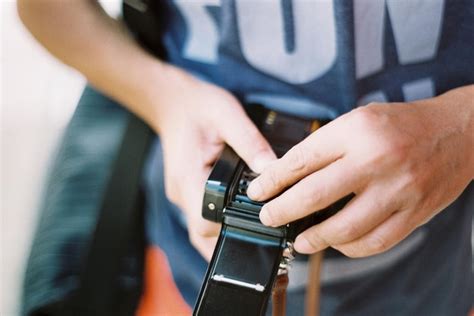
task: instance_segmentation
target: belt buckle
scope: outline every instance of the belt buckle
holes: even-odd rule
[[[346,203],[348,199],[339,203],[336,207],[330,207],[291,224],[279,227],[267,227],[259,221],[259,212],[264,203],[252,201],[246,195],[247,186],[256,175],[246,165],[230,147],[226,147],[214,166],[206,184],[202,212],[204,218],[222,224],[221,231],[192,315],[264,315],[277,275],[286,273],[294,257],[293,242],[297,234],[332,215]],[[272,146],[277,155],[281,156],[293,146],[302,140],[321,125],[319,121],[301,119],[257,107],[259,121],[254,121]]]

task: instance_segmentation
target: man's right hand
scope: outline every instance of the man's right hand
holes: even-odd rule
[[[200,81],[182,71],[159,60],[139,47],[122,25],[104,12],[97,1],[29,0],[18,0],[19,15],[25,25],[40,43],[53,55],[82,73],[91,84],[142,118],[160,134],[164,150],[166,191],[169,198],[183,209],[187,218],[190,240],[208,260],[212,254],[213,240],[205,237],[216,235],[218,226],[201,218],[201,206],[205,182],[212,165],[227,142],[255,171],[261,171],[265,163],[275,157],[270,147],[247,116],[236,99],[223,89]]]
[[[203,219],[201,215],[201,209],[205,184],[212,166],[217,159],[226,143],[232,147],[256,173],[262,171],[265,165],[276,158],[270,146],[246,114],[239,102],[228,92],[216,86],[201,81],[170,65],[169,81],[156,100],[157,115],[156,120],[156,128],[160,135],[164,154],[165,187],[168,198],[182,209],[187,219],[190,241],[206,259],[210,260],[214,248],[220,225]]]

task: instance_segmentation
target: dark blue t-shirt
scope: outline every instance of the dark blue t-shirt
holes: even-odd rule
[[[436,96],[453,88],[474,83],[474,1],[413,0],[301,1],[262,1],[177,0],[157,2],[158,14],[163,18],[162,40],[167,51],[168,61],[231,91],[243,101],[264,103],[278,110],[309,117],[334,118],[358,106],[374,101],[409,101]],[[471,245],[471,226],[474,207],[474,189],[472,183],[456,201],[427,224],[419,228],[400,244],[386,253],[362,259],[349,259],[333,251],[324,262],[322,276],[322,315],[466,315],[473,302],[473,283]],[[187,240],[186,225],[178,209],[167,201],[164,194],[161,150],[158,143],[150,160],[147,176],[147,186],[149,193],[147,230],[150,242],[160,246],[168,255],[176,283],[189,304],[194,304],[207,265]],[[290,272],[289,310],[301,315],[307,274],[304,262],[298,261]]]

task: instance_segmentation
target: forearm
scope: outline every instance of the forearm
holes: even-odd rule
[[[155,118],[158,114],[156,102],[152,102],[157,92],[161,90],[160,86],[166,84],[169,74],[169,67],[144,51],[134,41],[120,23],[107,15],[96,1],[88,0],[74,1],[52,0],[18,0],[18,9],[21,20],[38,41],[50,52],[66,64],[76,69],[83,74],[92,85],[118,101],[140,116],[157,129]]]

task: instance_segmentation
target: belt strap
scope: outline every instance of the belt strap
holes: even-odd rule
[[[255,176],[231,148],[227,147],[213,168],[206,185],[202,214],[204,218],[217,222],[222,222],[221,232],[194,310],[194,315],[242,315],[255,316],[264,315],[278,272],[283,275],[293,257],[291,244],[296,235],[309,227],[326,219],[335,213],[347,202],[347,197],[329,207],[290,224],[275,228],[264,226],[259,219],[259,213],[263,204],[249,199],[246,194],[247,185]],[[293,146],[319,127],[320,122],[304,120],[271,111],[259,114],[253,111],[254,120],[277,154],[281,156]],[[275,312],[281,315],[285,313],[284,291],[285,277],[281,276],[274,292]]]
[[[275,284],[273,288],[272,297],[272,316],[286,316],[286,291],[289,281],[288,274],[286,270],[282,273],[279,273],[276,280]]]
[[[250,231],[239,225],[239,218],[228,217],[224,222],[215,251],[206,275],[204,284],[194,311],[194,315],[261,315],[265,313],[267,301],[272,291],[273,281],[278,271],[280,260],[285,243],[284,236],[280,236]]]
[[[80,284],[75,296],[73,297],[69,315],[87,315],[94,316],[127,314],[123,309],[118,314],[118,284],[122,260],[126,252],[132,235],[140,224],[140,210],[141,206],[140,185],[143,166],[153,134],[149,127],[134,115],[130,115],[127,128],[105,191],[96,228],[89,247],[88,252],[80,278]]]
[[[316,253],[311,255],[309,259],[308,266],[309,273],[307,286],[305,298],[305,316],[318,316],[320,313],[320,281],[321,271],[323,256],[323,251]]]

